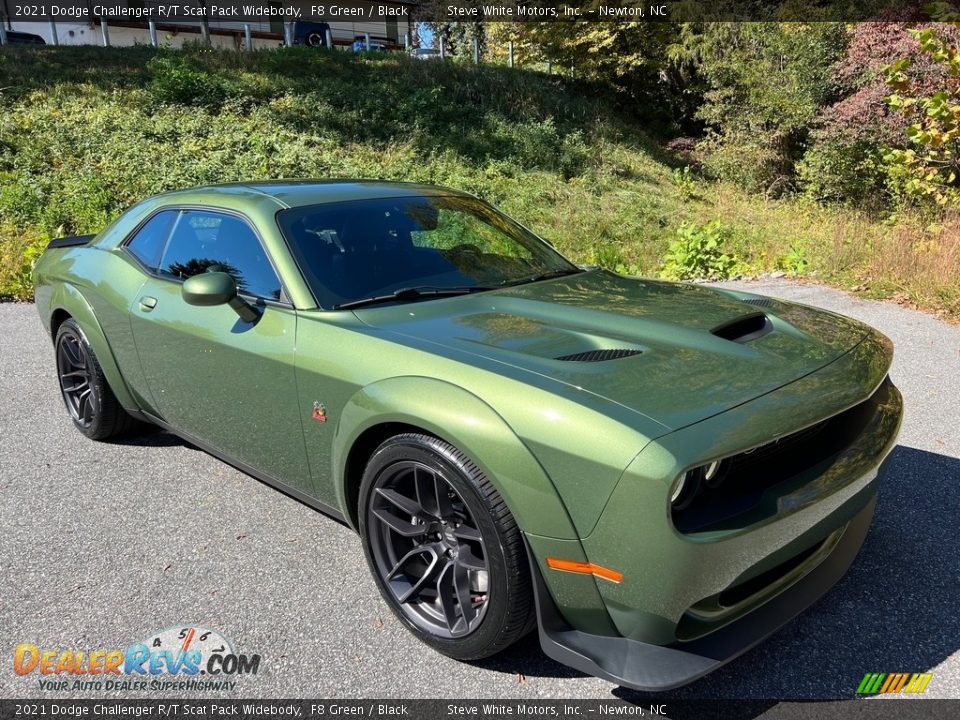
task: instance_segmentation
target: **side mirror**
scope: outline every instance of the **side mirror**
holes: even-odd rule
[[[214,306],[229,303],[237,294],[237,286],[235,280],[226,272],[208,272],[195,275],[185,280],[182,286],[182,297],[186,303],[197,306]]]
[[[185,302],[191,305],[205,307],[226,304],[230,305],[244,321],[253,323],[260,317],[256,309],[237,295],[237,284],[233,277],[225,272],[207,272],[198,274],[186,279],[182,286],[181,293]]]

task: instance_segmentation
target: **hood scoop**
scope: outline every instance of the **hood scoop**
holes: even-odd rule
[[[764,313],[753,313],[723,324],[713,329],[711,333],[718,337],[738,343],[747,343],[762,337],[772,331],[773,327],[769,318]]]
[[[556,360],[570,362],[600,362],[624,358],[636,355],[641,354],[641,350],[622,348],[624,349],[601,349],[560,356],[555,358]]]

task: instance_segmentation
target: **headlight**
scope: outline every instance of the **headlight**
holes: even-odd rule
[[[671,492],[670,501],[674,510],[682,510],[689,506],[704,486],[711,489],[719,486],[723,481],[726,474],[725,461],[717,460],[687,471],[678,478]]]
[[[686,472],[680,476],[674,486],[670,499],[672,507],[676,510],[681,510],[689,506],[699,491],[701,479],[700,467]]]
[[[710,463],[703,467],[703,477],[704,483],[707,487],[712,489],[720,486],[724,480],[727,474],[727,468],[728,464],[724,461],[719,460]]]
[[[675,484],[670,500],[671,504],[676,504],[679,499],[683,496],[686,486],[687,477],[688,473],[684,473]]]

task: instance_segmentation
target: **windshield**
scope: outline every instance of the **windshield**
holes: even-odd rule
[[[278,222],[305,277],[321,307],[328,309],[413,289],[452,291],[440,293],[401,293],[394,301],[447,296],[461,290],[465,293],[537,280],[545,276],[578,272],[577,268],[537,237],[478,199],[454,196],[425,196],[351,201],[294,208],[279,212]]]

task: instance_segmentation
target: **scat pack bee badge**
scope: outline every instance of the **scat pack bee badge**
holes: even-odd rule
[[[326,409],[324,405],[318,401],[313,402],[312,419],[319,422],[327,422],[327,416]]]

